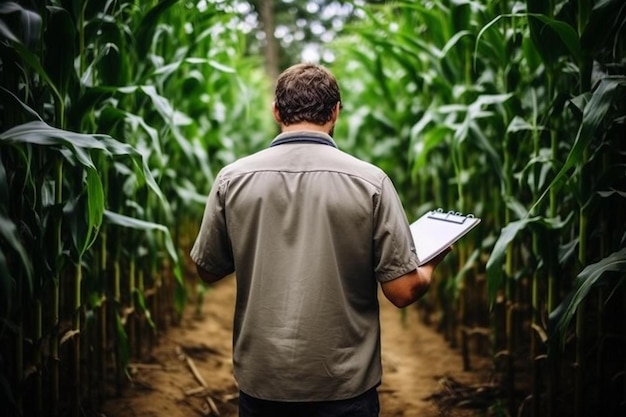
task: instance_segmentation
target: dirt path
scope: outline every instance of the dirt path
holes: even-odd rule
[[[153,352],[152,357],[132,367],[133,386],[126,390],[121,398],[112,398],[106,402],[102,412],[102,417],[174,417],[207,416],[237,417],[237,388],[232,376],[231,347],[232,316],[235,292],[233,278],[228,278],[214,285],[205,296],[201,317],[195,317],[193,311],[189,311],[181,326],[169,329]],[[380,417],[427,417],[446,416],[461,417],[474,415],[467,411],[455,411],[441,412],[434,403],[424,398],[440,390],[439,377],[449,375],[462,382],[470,384],[480,382],[480,377],[475,373],[462,372],[461,358],[458,351],[450,349],[439,334],[422,324],[414,308],[408,308],[405,320],[401,319],[400,311],[381,296],[382,345],[384,374],[380,389],[381,407]]]

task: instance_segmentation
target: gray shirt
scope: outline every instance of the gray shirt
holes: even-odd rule
[[[354,397],[379,384],[381,379],[380,330],[377,293],[378,283],[397,278],[417,268],[418,263],[405,212],[390,179],[378,168],[340,151],[330,136],[315,132],[290,132],[276,136],[270,148],[239,160],[221,170],[209,195],[200,231],[191,252],[192,259],[205,270],[219,276],[236,271],[237,293],[234,322],[233,345],[234,374],[241,390],[254,397],[278,401],[315,401],[344,399]]]

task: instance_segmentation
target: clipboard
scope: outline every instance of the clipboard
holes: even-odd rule
[[[420,265],[427,263],[463,237],[480,223],[481,219],[473,216],[472,214],[464,214],[452,211],[445,212],[440,208],[427,212],[410,225],[410,228]]]

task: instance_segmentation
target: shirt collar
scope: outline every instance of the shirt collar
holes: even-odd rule
[[[311,131],[295,131],[291,132],[285,132],[278,135],[274,139],[270,144],[270,148],[278,145],[290,143],[312,143],[328,145],[333,147],[338,148],[336,144],[330,135],[321,132]]]

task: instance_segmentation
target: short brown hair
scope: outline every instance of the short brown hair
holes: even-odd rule
[[[307,122],[322,125],[331,120],[334,108],[341,100],[339,86],[334,76],[326,69],[319,65],[308,63],[301,63],[292,66],[285,70],[278,78],[275,91],[275,105],[282,123],[286,125],[302,122]]]

